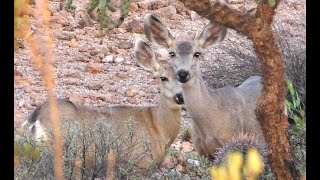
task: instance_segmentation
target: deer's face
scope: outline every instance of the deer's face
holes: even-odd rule
[[[169,49],[169,55],[171,58],[174,71],[177,78],[181,83],[185,83],[189,81],[190,79],[194,78],[199,68],[199,60],[201,56],[202,50],[201,48],[197,47],[195,42],[189,41],[179,41],[174,44],[174,48]]]
[[[186,83],[191,79],[195,77],[197,71],[200,71],[198,61],[201,56],[201,52],[208,47],[214,45],[219,44],[224,38],[226,34],[227,30],[225,27],[213,22],[212,22],[205,27],[200,34],[195,37],[193,41],[176,41],[175,39],[161,21],[151,14],[147,14],[144,19],[144,26],[145,34],[148,40],[152,42],[160,45],[165,47],[169,50],[169,54],[172,59],[172,63],[176,76],[181,83]]]
[[[153,72],[154,76],[158,78],[159,80],[160,91],[164,96],[167,99],[174,102],[176,104],[183,104],[184,102],[182,94],[182,89],[171,65],[163,65],[159,63],[156,57],[154,52],[149,45],[144,42],[144,41],[140,39],[136,41],[135,48],[135,54],[136,58],[140,65],[146,69],[147,70]]]
[[[182,89],[176,76],[172,66],[165,66],[159,70],[156,74],[156,77],[159,78],[159,85],[161,93],[168,99],[171,100],[180,105],[184,103],[183,97],[182,94]]]

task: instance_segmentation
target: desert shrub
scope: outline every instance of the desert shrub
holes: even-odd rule
[[[295,89],[295,87],[290,80],[287,81],[288,93],[288,97],[285,102],[287,108],[288,118],[292,119],[295,122],[289,126],[288,131],[290,139],[293,156],[294,161],[299,170],[299,171],[301,175],[305,173],[306,171],[306,115],[305,113],[306,107],[299,96],[299,95]]]
[[[151,153],[149,149],[149,141],[147,137],[135,138],[135,130],[138,122],[131,120],[125,122],[126,129],[123,133],[119,134],[113,124],[107,123],[103,119],[94,124],[82,126],[77,122],[64,122],[63,128],[64,145],[63,149],[64,171],[64,175],[66,179],[84,179],[105,178],[110,163],[114,164],[112,169],[115,179],[129,179],[140,176],[136,164],[144,158],[151,157]],[[54,179],[54,169],[52,141],[40,142],[36,142],[28,130],[24,136],[18,136],[15,130],[15,179]],[[138,148],[143,148],[145,152],[138,155],[132,156],[131,153]],[[47,131],[48,139],[52,139],[52,131]],[[116,158],[107,158],[112,150]],[[110,159],[113,159],[117,162],[110,162]]]
[[[182,137],[181,137],[183,141],[190,141],[191,139],[192,134],[192,130],[189,128],[185,128],[182,132]]]

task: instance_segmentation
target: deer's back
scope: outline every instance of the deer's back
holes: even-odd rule
[[[216,90],[216,93],[219,95],[222,109],[226,109],[229,115],[228,117],[231,118],[231,121],[235,121],[241,126],[240,130],[244,132],[252,133],[259,136],[263,137],[261,128],[256,116],[255,111],[257,105],[257,101],[260,95],[262,90],[261,77],[259,76],[253,76],[244,81],[239,87],[228,86]]]
[[[133,133],[133,140],[142,141],[146,138],[150,139],[149,140],[149,146],[151,146],[151,151],[153,155],[156,159],[153,159],[158,163],[163,159],[165,152],[165,144],[163,141],[158,125],[155,120],[155,113],[153,107],[142,107],[120,106],[114,106],[102,108],[93,108],[85,106],[78,106],[67,100],[58,99],[57,103],[58,107],[59,118],[62,123],[62,127],[65,121],[71,121],[79,122],[83,125],[91,125],[98,121],[106,121],[111,124],[113,128],[117,134],[128,134],[127,131],[129,131],[130,126],[128,121],[132,120],[133,124],[131,123],[133,129],[131,129]],[[47,128],[51,129],[49,101],[47,101],[41,105],[30,115],[29,122],[34,123],[35,121],[39,121],[41,125]],[[145,149],[143,147],[141,142],[141,147],[136,147],[131,153],[132,156],[144,154]],[[143,168],[146,168],[150,159],[151,158],[146,157],[137,165]],[[129,137],[124,137],[124,140],[129,139]]]

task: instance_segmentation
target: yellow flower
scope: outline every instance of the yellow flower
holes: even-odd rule
[[[211,175],[214,180],[227,180],[228,178],[227,172],[226,168],[222,166],[218,167],[214,166],[211,171]]]
[[[258,150],[254,148],[250,149],[249,148],[248,154],[247,167],[248,175],[254,177],[262,173],[264,166],[263,160]]]
[[[227,162],[228,172],[230,177],[228,178],[231,180],[241,180],[241,174],[240,170],[242,166],[243,162],[243,157],[241,153],[239,152],[232,152],[234,153],[230,153],[227,158]]]

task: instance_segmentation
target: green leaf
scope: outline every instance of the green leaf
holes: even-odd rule
[[[297,107],[296,101],[293,101],[293,109],[296,109]]]
[[[293,98],[295,95],[295,93],[292,82],[289,80],[288,79],[287,84],[288,88],[291,95]]]
[[[268,0],[268,2],[271,7],[275,6],[276,2],[276,0]]]
[[[305,116],[305,112],[302,108],[299,112],[302,118],[303,117]]]
[[[293,104],[289,101],[286,99],[285,102],[286,106],[287,106],[289,112],[293,107]]]

